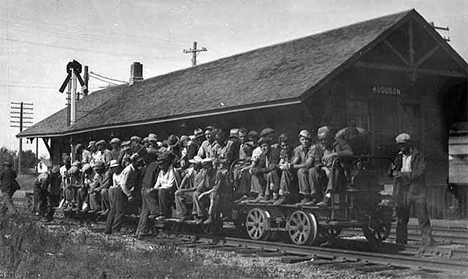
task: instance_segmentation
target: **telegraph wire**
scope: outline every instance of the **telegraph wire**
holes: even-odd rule
[[[96,73],[92,71],[89,72],[90,75],[94,75],[101,78],[113,81],[124,83],[129,83],[125,81],[124,81],[111,78],[107,77],[104,76]]]
[[[0,36],[0,39],[3,39],[7,41],[20,43],[24,43],[43,46],[48,47],[60,49],[79,51],[94,53],[108,54],[113,55],[117,55],[127,57],[133,57],[141,54],[132,54],[118,53],[108,52],[96,50],[90,50],[82,48],[71,47],[65,46],[59,46],[51,44],[27,41],[14,39]],[[162,60],[178,58],[179,57],[173,56],[168,56],[166,57],[151,57],[151,59]]]
[[[118,86],[118,85],[122,85],[123,84],[118,84],[113,82],[107,81],[98,77],[91,75],[90,76],[90,77],[103,82]]]

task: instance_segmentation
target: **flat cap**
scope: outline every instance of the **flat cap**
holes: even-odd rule
[[[266,128],[262,130],[260,134],[260,137],[263,137],[275,132],[275,130],[271,128]]]
[[[150,133],[148,136],[148,140],[150,141],[154,141],[157,142],[157,135],[153,133]]]
[[[106,141],[104,140],[100,140],[96,142],[96,143],[97,146],[101,145],[105,145],[106,143]]]
[[[411,136],[409,134],[405,133],[402,133],[398,135],[395,139],[397,144],[410,142],[411,140]]]
[[[194,130],[194,134],[195,138],[198,138],[204,136],[204,133],[202,129],[200,128],[198,128]]]
[[[311,133],[309,131],[305,130],[301,130],[299,134],[299,138],[302,137],[309,139],[311,139]]]
[[[140,141],[142,140],[141,137],[137,136],[133,136],[129,139],[132,141],[142,142]]]
[[[205,128],[205,132],[207,130],[211,131],[215,129],[214,128],[213,126],[208,126]]]
[[[87,148],[91,148],[91,147],[96,145],[96,141],[90,141]]]
[[[318,129],[317,135],[319,139],[323,139],[329,137],[331,134],[331,128],[327,126],[323,126]]]
[[[259,146],[260,145],[264,143],[270,144],[272,140],[270,137],[261,137],[258,142]]]
[[[121,140],[118,138],[112,138],[110,142],[110,144],[121,144]]]
[[[234,129],[230,129],[230,133],[229,137],[232,138],[236,138],[238,137],[239,129],[237,128],[232,128]]]
[[[144,137],[142,140],[143,143],[148,142],[149,142],[149,138],[148,137]]]

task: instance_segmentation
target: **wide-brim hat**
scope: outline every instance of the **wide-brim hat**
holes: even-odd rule
[[[204,165],[212,165],[213,161],[213,159],[211,158],[204,158],[203,160],[202,158],[201,164]]]
[[[194,158],[192,159],[187,160],[190,162],[188,163],[197,164],[201,164],[203,159],[202,158],[198,156],[194,156]]]
[[[203,137],[204,135],[204,133],[202,129],[200,128],[198,128],[194,130],[194,134],[195,138]]]
[[[120,163],[119,165],[118,160],[112,160],[110,161],[110,165],[109,167],[111,168],[116,167],[120,167]]]
[[[178,136],[174,135],[170,135],[167,141],[168,142],[168,146],[170,147],[174,147],[178,145],[180,140]]]

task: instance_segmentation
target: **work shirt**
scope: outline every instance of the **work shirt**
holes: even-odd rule
[[[121,187],[122,173],[122,172],[118,173],[114,173],[112,177],[112,184],[111,188],[120,187]]]
[[[215,141],[211,142],[210,142],[207,140],[205,140],[201,145],[198,151],[197,157],[198,156],[202,158],[202,159],[207,158],[214,158],[213,149],[213,148],[216,143]]]
[[[99,190],[105,189],[110,187],[112,182],[112,176],[110,170],[100,174],[96,173],[94,180],[94,182],[89,186],[96,191],[101,191]]]
[[[299,146],[295,148],[293,152],[294,154],[292,161],[296,163],[297,164],[303,164],[310,158],[314,159],[317,156],[315,152],[316,151],[314,147],[304,147],[301,145],[299,145]]]
[[[324,145],[320,144],[316,145],[321,147],[317,149],[317,153],[320,157],[322,162],[325,166],[332,166],[333,163],[336,158],[330,157],[325,157],[324,159],[324,156],[328,156],[330,154],[340,152],[344,152],[348,151],[351,156],[353,153],[351,148],[344,140],[340,139],[336,139],[331,148],[332,149],[327,149]]]
[[[67,167],[65,164],[64,166],[60,167],[59,172],[61,176],[62,184],[62,188],[66,188],[70,183],[70,174],[68,172],[71,167],[72,166]]]
[[[91,161],[93,157],[91,152],[85,149],[85,151],[84,149],[81,155],[81,160],[82,164],[89,164]]]
[[[401,152],[400,153],[402,156],[402,163],[401,172],[411,172],[411,164],[412,154],[406,155]]]
[[[174,172],[174,170],[171,165],[167,171],[166,173],[162,170],[159,172],[157,180],[154,186],[155,189],[164,188],[164,189],[175,188],[176,186],[176,178]]]
[[[122,171],[121,176],[120,185],[122,189],[123,192],[129,197],[131,196],[132,192],[136,186],[138,179],[138,172],[131,163]]]

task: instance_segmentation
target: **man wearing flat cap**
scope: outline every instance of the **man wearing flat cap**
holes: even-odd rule
[[[202,159],[196,156],[194,159],[187,160],[190,165],[187,169],[183,178],[181,182],[180,188],[175,192],[175,199],[177,214],[179,218],[179,222],[183,222],[191,217],[188,215],[191,213],[196,214],[196,207],[194,203],[192,212],[189,212],[186,205],[189,201],[193,201],[193,194],[196,190],[198,185],[203,182],[204,172],[200,171],[202,166]]]
[[[152,190],[155,183],[156,183],[159,172],[159,164],[157,160],[161,153],[155,149],[151,149],[148,153],[145,159],[146,167],[144,170],[142,181],[141,192],[142,201],[139,221],[136,233],[135,232],[136,237],[142,237],[148,235],[148,220],[156,218],[159,214],[159,209],[157,199],[157,191]]]
[[[214,129],[212,126],[207,126],[205,130],[205,136],[206,140],[202,142],[202,143],[198,151],[197,156],[201,157],[202,159],[207,158],[213,158],[213,148],[216,143],[214,137],[212,133]]]
[[[119,156],[118,161],[122,168],[123,169],[128,166],[131,162],[130,158],[133,153],[131,146],[131,142],[129,141],[124,141],[121,146],[122,148]]]
[[[105,140],[98,140],[100,141],[96,142],[97,149],[96,151],[93,155],[93,160],[90,164],[91,168],[95,166],[97,162],[101,161],[108,165],[110,161],[110,157],[109,155],[110,151],[107,148],[107,144]]]
[[[198,128],[194,130],[193,139],[189,141],[187,148],[187,160],[195,159],[193,158],[196,156],[197,156],[198,151],[203,141],[204,135],[204,133],[202,129],[200,128]]]
[[[110,164],[110,161],[113,160],[118,160],[119,156],[121,152],[121,140],[118,138],[112,138],[110,141],[111,149],[108,156],[108,164]]]
[[[323,200],[316,205],[323,207],[327,207],[331,205],[331,197],[332,193],[338,193],[346,188],[346,180],[343,166],[343,162],[336,160],[341,157],[352,156],[353,152],[350,146],[341,138],[337,138],[333,136],[331,127],[325,126],[318,129],[317,135],[320,143],[317,146],[317,151],[319,152],[320,164],[311,169],[310,176],[310,180],[311,186],[316,192],[321,194],[325,191]],[[336,161],[339,163],[334,164]]]
[[[278,173],[279,165],[279,153],[273,153],[271,147],[272,139],[268,137],[261,137],[259,141],[259,146],[263,152],[259,156],[252,160],[252,165],[250,171],[252,175],[251,180],[251,192],[258,194],[257,198],[249,202],[259,202],[266,203],[275,202],[279,197],[279,177]]]
[[[427,208],[427,202],[425,178],[426,174],[425,161],[425,155],[414,147],[410,134],[403,133],[396,136],[396,144],[400,150],[390,168],[389,174],[394,180],[394,185],[393,198],[396,205],[397,220],[396,237],[396,243],[401,244],[407,244],[408,236],[407,224],[408,224],[411,206],[413,207],[419,222],[420,229],[422,237],[422,245],[427,246],[432,246],[434,242],[429,218]]]
[[[107,213],[105,211],[110,209],[107,201],[102,201],[102,198],[105,194],[102,192],[109,189],[112,182],[112,176],[110,170],[106,170],[106,166],[105,166],[104,162],[98,162],[94,167],[95,176],[93,181],[89,185],[89,198],[90,212],[96,212]]]
[[[12,215],[17,213],[16,207],[15,207],[12,199],[14,192],[20,188],[18,183],[16,180],[17,175],[15,171],[14,171],[12,167],[12,163],[8,161],[3,163],[3,168],[0,174],[0,181],[1,195],[0,199],[1,205],[0,210],[0,214],[2,214],[6,211],[8,211],[8,214]]]
[[[174,193],[177,189],[180,184],[180,177],[177,171],[175,171],[172,165],[174,158],[173,153],[169,152],[164,152],[158,160],[160,169],[155,185],[153,186],[154,190],[152,191],[157,191],[157,199],[153,202],[157,202],[159,216],[157,218],[158,221],[163,220],[171,216],[171,210],[170,206],[174,200]]]
[[[40,174],[36,179],[34,185],[34,189],[35,211],[43,218],[47,221],[52,221],[54,213],[54,208],[58,206],[60,202],[60,194],[61,190],[60,187],[61,179],[59,171],[59,166],[53,166],[49,172],[45,172]]]
[[[202,167],[203,179],[196,185],[197,191],[193,192],[194,210],[196,220],[196,224],[202,224],[204,219],[206,218],[205,213],[206,204],[202,202],[203,198],[209,198],[208,219],[204,220],[208,224],[213,223],[217,208],[219,198],[218,191],[217,193],[218,187],[215,186],[216,182],[216,172],[213,167],[213,158],[206,158],[201,160]]]
[[[284,171],[281,178],[280,189],[281,197],[276,204],[280,204],[285,202],[287,198],[291,193],[293,189],[291,189],[291,179],[288,171],[297,171],[297,175],[299,190],[299,194],[303,197],[299,203],[299,204],[306,205],[315,205],[318,201],[315,196],[316,194],[310,184],[309,177],[309,172],[318,158],[316,147],[311,145],[312,141],[310,132],[306,130],[301,130],[299,134],[299,139],[300,145],[293,150],[293,157],[290,162],[286,162],[279,167]]]

